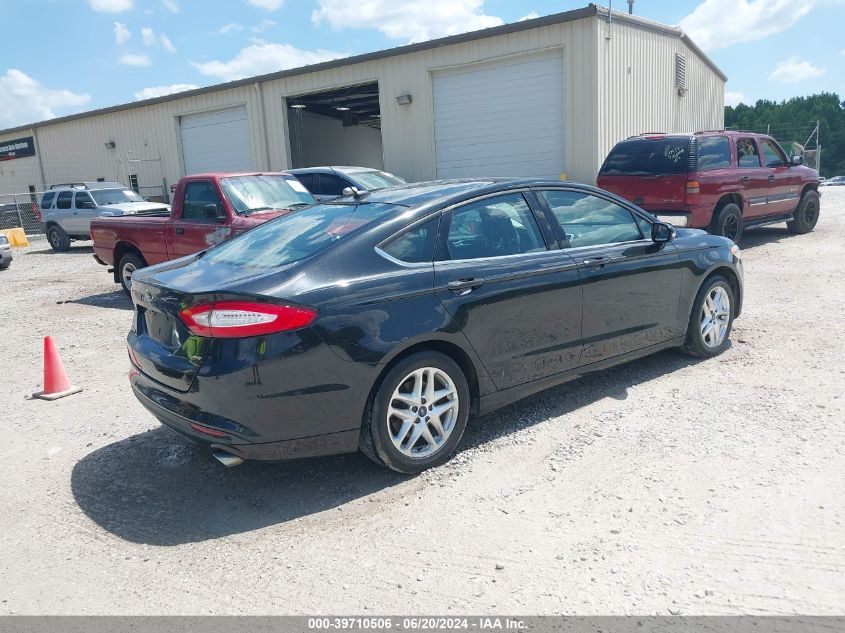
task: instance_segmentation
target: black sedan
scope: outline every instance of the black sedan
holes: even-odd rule
[[[198,254],[138,271],[133,278],[134,324],[128,340],[132,370],[129,377],[136,397],[164,424],[211,449],[220,461],[231,466],[245,459],[274,460],[361,450],[375,461],[400,472],[414,473],[446,461],[459,443],[470,414],[482,414],[562,382],[673,346],[704,358],[723,352],[742,301],[742,271],[739,248],[727,239],[691,229],[675,229],[616,196],[591,187],[559,182],[490,179],[420,183],[342,198],[287,214]]]

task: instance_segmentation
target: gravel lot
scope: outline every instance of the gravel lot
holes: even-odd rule
[[[835,614],[845,609],[845,336],[845,188],[824,189],[821,219],[815,233],[791,237],[781,225],[748,233],[743,244],[746,267],[746,307],[733,332],[733,347],[717,359],[700,362],[670,351],[556,388],[471,423],[460,454],[448,465],[411,479],[386,472],[359,455],[224,469],[206,454],[157,424],[128,391],[125,340],[132,307],[85,244],[55,255],[43,240],[17,252],[11,268],[0,273],[0,321],[3,349],[0,395],[5,405],[0,527],[0,614],[522,613],[565,614]],[[42,335],[54,335],[71,378],[84,392],[52,403],[25,398],[40,387]]]

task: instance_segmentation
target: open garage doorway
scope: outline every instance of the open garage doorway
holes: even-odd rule
[[[378,82],[363,84],[286,98],[291,162],[293,168],[333,165],[351,165],[384,169],[379,101]]]

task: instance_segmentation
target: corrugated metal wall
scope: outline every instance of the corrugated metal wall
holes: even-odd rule
[[[599,64],[602,70],[600,89],[601,117],[598,133],[598,161],[594,173],[609,151],[619,140],[644,132],[691,132],[709,129],[721,129],[724,124],[724,81],[678,37],[628,23],[607,21],[602,17],[599,21]],[[675,85],[675,53],[686,56],[686,93],[683,97],[678,95]]]
[[[691,130],[722,126],[724,83],[677,36],[618,22],[609,29],[603,18],[589,17],[305,74],[209,92],[203,94],[37,127],[37,134],[44,173],[43,184],[37,157],[0,162],[0,193],[24,192],[28,186],[104,177],[126,182],[128,173],[138,173],[141,186],[159,186],[163,177],[172,185],[182,174],[178,116],[246,104],[254,169],[278,170],[290,167],[285,97],[374,81],[379,83],[384,161],[385,168],[412,181],[434,178],[435,168],[432,89],[432,71],[549,48],[562,48],[564,56],[565,141],[563,170],[573,179],[592,183],[602,159],[618,139],[647,130]],[[681,52],[687,56],[688,95],[679,98],[674,89],[674,52]],[[414,103],[399,107],[394,97],[411,93]],[[0,140],[30,135],[22,130],[0,136]],[[105,146],[114,141],[114,150]]]

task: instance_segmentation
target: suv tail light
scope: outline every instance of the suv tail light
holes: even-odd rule
[[[183,310],[179,313],[181,319],[192,333],[199,336],[213,338],[237,338],[263,335],[297,329],[309,325],[318,314],[312,309],[291,306],[241,301],[221,301],[211,303],[199,304]]]

